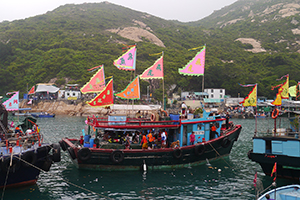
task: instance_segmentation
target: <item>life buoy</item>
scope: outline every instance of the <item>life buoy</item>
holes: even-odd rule
[[[91,156],[91,152],[89,148],[85,147],[83,148],[81,148],[78,152],[77,154],[79,159],[83,161],[89,160]]]
[[[11,157],[6,157],[1,164],[1,167],[3,171],[7,172],[9,168],[9,172],[12,173],[14,173],[20,169],[20,160],[18,158],[14,157],[12,159],[12,164],[10,167]]]
[[[53,161],[56,162],[60,162],[61,161],[61,157],[60,146],[59,144],[53,144],[52,154],[53,158]]]
[[[121,163],[124,159],[124,155],[122,151],[118,150],[117,150],[113,152],[112,153],[110,157],[111,161],[116,164],[119,163]]]
[[[222,140],[221,145],[224,149],[225,148],[229,147],[231,143],[231,140],[227,137],[226,137]]]
[[[160,111],[165,114],[166,118],[168,115],[167,111],[163,110]]]
[[[22,156],[22,160],[25,160],[23,161],[22,162],[22,166],[27,167],[31,167],[30,163],[31,164],[34,165],[36,163],[37,157],[36,153],[33,152],[35,151],[29,151],[25,152]]]
[[[175,149],[174,148],[173,155],[176,159],[178,159],[182,157],[182,150],[179,148]]]
[[[72,147],[68,147],[68,149],[67,150],[71,158],[74,160],[76,157],[74,150]]]
[[[277,118],[279,114],[279,110],[276,108],[275,108],[272,113],[272,118],[275,119]]]
[[[66,151],[67,149],[67,144],[62,140],[60,141],[59,142],[59,143],[63,151]]]
[[[205,150],[206,150],[204,145],[202,144],[198,145],[195,145],[195,154],[198,156],[202,155],[203,153],[204,155]]]
[[[152,113],[151,118],[150,117],[151,121],[155,121],[156,116],[154,116],[156,115]]]

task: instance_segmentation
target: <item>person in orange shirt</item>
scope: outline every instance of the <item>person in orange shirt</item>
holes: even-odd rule
[[[142,149],[148,149],[148,144],[147,139],[145,134],[144,133],[141,141]]]
[[[213,124],[212,124],[210,132],[210,140],[217,138],[215,136],[219,137],[219,135],[216,130],[217,130],[216,126]]]
[[[152,150],[153,141],[154,143],[154,138],[151,132],[151,130],[148,135],[147,135],[149,143],[149,146]]]

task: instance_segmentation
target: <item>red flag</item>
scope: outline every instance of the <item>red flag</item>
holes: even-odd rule
[[[257,171],[255,174],[255,177],[253,181],[254,187],[256,187],[257,177]]]
[[[272,170],[271,174],[271,178],[275,172],[276,173],[277,170],[277,162],[275,162],[275,163]],[[277,180],[276,179],[276,174],[275,175],[273,181]]]
[[[28,93],[28,95],[36,93],[35,92],[35,86],[33,86]]]

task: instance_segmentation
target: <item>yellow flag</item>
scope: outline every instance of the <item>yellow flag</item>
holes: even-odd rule
[[[253,88],[252,90],[245,99],[241,102],[244,107],[251,106],[256,106],[257,104],[257,83]]]
[[[287,76],[287,80],[286,81],[279,89],[280,90],[278,90],[281,95],[281,98],[284,99],[288,99],[289,97],[289,76]]]
[[[282,103],[282,96],[280,92],[278,92],[276,96],[276,99],[271,103],[276,106],[280,106]]]

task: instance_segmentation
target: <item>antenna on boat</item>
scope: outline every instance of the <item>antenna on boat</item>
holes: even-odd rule
[[[257,132],[257,98],[258,100],[257,95],[257,82],[256,85],[256,100],[255,113],[255,129],[254,136],[256,136]]]

